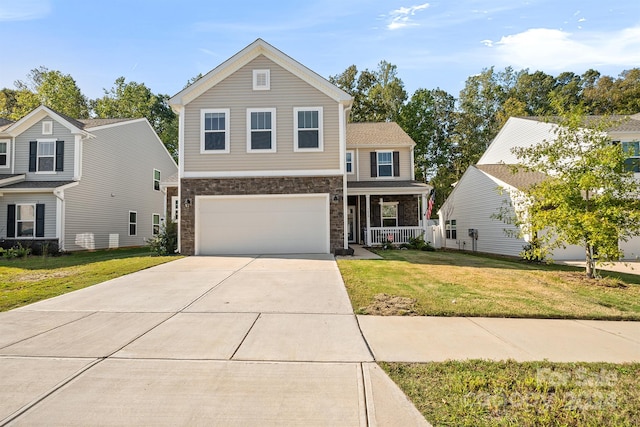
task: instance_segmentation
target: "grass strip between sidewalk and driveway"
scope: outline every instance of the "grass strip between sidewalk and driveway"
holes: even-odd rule
[[[583,270],[563,265],[532,264],[517,260],[445,251],[430,252],[407,250],[378,251],[384,260],[337,260],[355,312],[359,314],[388,315],[474,316],[530,318],[561,318],[617,320],[640,320],[640,275],[600,271],[604,279],[590,280],[585,278]]]
[[[417,364],[395,363],[379,363],[382,367],[412,401],[417,408],[433,426],[477,427],[490,426],[587,426],[591,427],[640,426],[640,364],[574,363],[531,362],[519,363],[513,361],[499,362],[472,360]]]
[[[77,252],[65,254],[58,256],[33,256],[10,260],[0,259],[0,312],[19,307],[86,287],[179,258],[175,256],[157,256],[150,252],[148,248],[129,248],[127,249],[103,250],[88,252]]]

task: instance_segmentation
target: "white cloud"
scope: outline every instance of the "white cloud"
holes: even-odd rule
[[[532,29],[517,34],[505,36],[496,42],[482,41],[482,43],[493,51],[495,61],[502,65],[509,65],[520,68],[525,68],[560,71],[565,71],[580,68],[596,68],[600,66],[611,66],[636,67],[640,60],[640,26],[610,32],[584,32],[572,33],[560,30],[542,28]]]
[[[415,16],[416,12],[429,8],[429,3],[423,3],[425,4],[416,5],[408,7],[401,7],[397,9],[390,12],[389,15],[391,18],[391,22],[386,26],[390,30],[394,30],[412,26],[418,26],[418,24],[413,21],[412,17]]]
[[[51,11],[51,7],[50,0],[23,0],[19,1],[13,0],[0,0],[0,21],[20,21],[40,19],[48,15]]]

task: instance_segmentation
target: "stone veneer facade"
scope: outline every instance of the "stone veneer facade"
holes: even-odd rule
[[[185,178],[181,179],[180,247],[181,255],[193,255],[195,251],[195,196],[214,195],[298,194],[328,193],[330,201],[330,246],[332,253],[337,249],[342,249],[344,245],[343,177],[339,176],[315,177],[266,177],[244,178]],[[186,199],[191,199],[191,208],[185,208],[184,204]],[[338,201],[334,201],[334,196],[338,196]]]

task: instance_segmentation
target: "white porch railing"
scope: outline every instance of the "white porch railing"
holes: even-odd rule
[[[381,245],[388,241],[391,241],[396,244],[408,243],[409,239],[418,237],[425,232],[422,227],[413,226],[409,227],[371,227],[366,231],[367,245],[372,246]]]

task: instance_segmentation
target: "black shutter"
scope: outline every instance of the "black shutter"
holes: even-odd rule
[[[14,204],[9,204],[8,206],[7,223],[7,237],[15,237],[15,227],[16,205]]]
[[[29,172],[35,172],[37,167],[37,141],[30,141],[29,146]]]
[[[393,173],[395,177],[401,176],[400,175],[399,157],[399,153],[398,151],[394,151],[393,154],[393,167],[394,171]]]
[[[35,237],[44,237],[45,209],[45,204],[36,204],[36,212],[35,233]]]
[[[404,226],[406,225],[404,219],[404,212],[405,208],[404,204],[401,200],[398,205],[397,218],[397,226]]]
[[[371,165],[371,177],[377,177],[377,154],[376,152],[372,152],[370,153]]]
[[[56,148],[55,167],[55,171],[59,172],[64,170],[64,141],[58,141],[60,140],[56,141]]]

